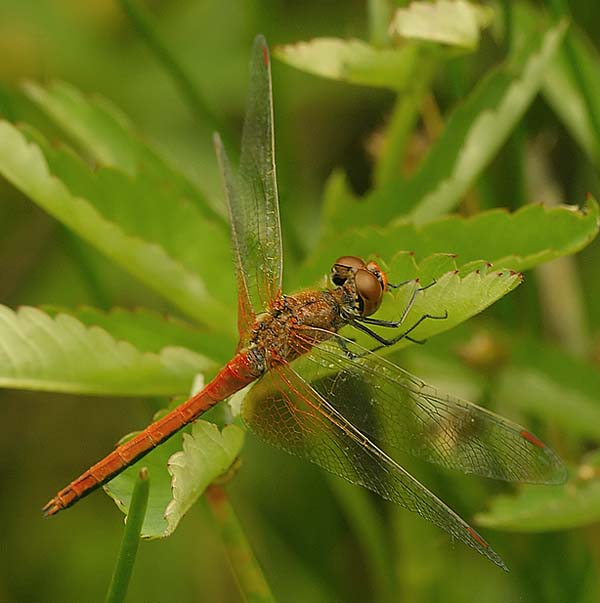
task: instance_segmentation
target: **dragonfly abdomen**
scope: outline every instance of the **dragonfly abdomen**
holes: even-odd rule
[[[260,376],[260,370],[250,352],[241,352],[225,365],[212,381],[201,391],[184,403],[150,425],[144,430],[116,448],[113,452],[91,467],[62,490],[42,508],[47,517],[67,508],[116,476],[194,420],[213,406],[246,386]]]

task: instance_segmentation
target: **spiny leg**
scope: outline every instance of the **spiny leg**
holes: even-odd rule
[[[351,325],[369,335],[381,344],[372,350],[373,352],[383,348],[391,346],[403,339],[406,339],[414,343],[423,344],[426,340],[420,340],[410,337],[410,333],[414,331],[424,320],[429,319],[439,320],[446,319],[448,316],[447,310],[443,316],[439,316],[428,314],[423,315],[409,328],[395,337],[389,339],[383,337],[357,320],[351,322]],[[375,323],[381,326],[390,326],[394,324],[386,323],[386,321],[381,321],[381,323]]]

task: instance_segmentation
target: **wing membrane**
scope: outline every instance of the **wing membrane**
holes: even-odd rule
[[[250,79],[246,112],[243,131],[240,164],[237,182],[233,178],[222,145],[216,144],[226,189],[232,233],[232,244],[236,266],[240,299],[238,325],[243,340],[254,316],[264,311],[269,303],[280,293],[282,274],[282,249],[274,150],[274,135],[271,79],[269,51],[264,36],[257,36],[254,42],[250,67]]]
[[[448,394],[440,394],[433,388],[399,367],[349,340],[337,336],[314,347],[310,346],[317,334],[307,328],[297,339],[297,345],[306,347],[304,355],[294,363],[294,368],[310,382],[313,388],[350,422],[392,455],[401,451],[448,468],[502,480],[535,483],[562,483],[566,478],[566,469],[557,455],[523,427],[476,405]]]
[[[380,449],[364,434],[352,425],[298,374],[290,366],[271,370],[256,384],[245,398],[242,411],[244,419],[251,429],[269,443],[312,462],[352,483],[364,486],[386,499],[422,516],[483,555],[502,568],[507,569],[502,560],[475,530]]]
[[[257,36],[253,47],[251,65],[251,75],[242,140],[239,180],[241,202],[235,214],[240,223],[239,232],[241,236],[240,244],[242,261],[244,265],[250,298],[256,312],[264,311],[266,305],[281,291],[282,259],[281,238],[274,152],[274,134],[270,59],[267,45],[263,36]]]
[[[247,333],[255,318],[256,314],[251,302],[246,275],[246,267],[242,256],[243,248],[239,245],[242,238],[240,229],[244,227],[237,216],[240,204],[236,183],[232,174],[230,163],[219,135],[215,133],[214,144],[225,190],[230,221],[231,235],[231,244],[236,272],[238,300],[238,311],[237,322],[240,341],[243,342]]]

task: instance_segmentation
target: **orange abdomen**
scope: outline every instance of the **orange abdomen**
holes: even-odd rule
[[[248,352],[241,352],[228,363],[204,389],[149,426],[131,439],[121,445],[100,461],[91,467],[62,490],[43,507],[44,515],[53,515],[73,504],[120,473],[216,404],[238,391],[259,377],[260,373]]]

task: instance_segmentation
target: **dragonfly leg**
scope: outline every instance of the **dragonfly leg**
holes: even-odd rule
[[[345,339],[339,336],[335,336],[334,339],[336,343],[348,358],[352,360],[358,356],[350,350]],[[352,338],[350,341],[354,341]]]
[[[448,318],[448,314],[446,311],[443,316],[439,316],[428,314],[423,315],[409,328],[395,337],[391,338],[387,338],[383,337],[368,327],[361,323],[364,319],[360,322],[356,320],[350,323],[356,328],[364,332],[377,341],[382,345],[371,351],[373,351],[389,346],[393,345],[402,339],[407,339],[412,342],[421,344],[425,342],[425,340],[420,340],[410,337],[410,333],[414,331],[424,320],[429,319],[440,320]],[[381,321],[375,324],[381,326],[399,326],[392,322]]]
[[[403,324],[407,316],[414,304],[418,293],[427,289],[437,283],[434,279],[431,283],[423,287],[416,287],[413,291],[398,321],[389,321],[368,317],[364,317],[360,319],[362,323],[391,328],[397,328]],[[412,281],[405,281],[397,285],[391,285],[394,287],[399,287],[409,282],[414,282]],[[431,317],[435,319],[440,317]],[[415,328],[415,325],[411,328]]]

